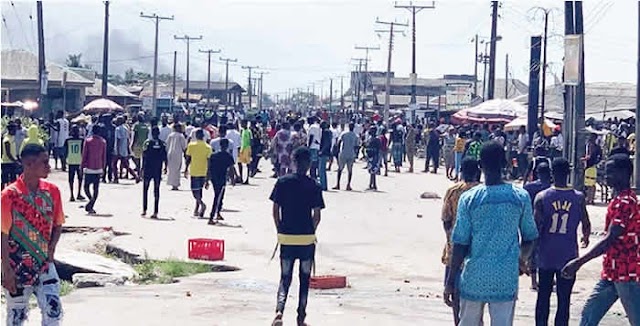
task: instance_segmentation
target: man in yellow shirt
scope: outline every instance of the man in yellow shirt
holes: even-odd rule
[[[208,166],[208,160],[212,153],[212,150],[210,146],[204,142],[204,133],[202,129],[198,129],[195,133],[196,141],[188,144],[186,151],[186,158],[185,179],[188,175],[187,171],[189,171],[191,175],[191,188],[193,196],[196,201],[195,211],[193,215],[202,218],[206,209],[206,205],[202,200],[202,190],[206,183],[206,179]]]
[[[15,138],[17,128],[16,124],[10,122],[7,127],[7,134],[4,135],[2,141],[2,152],[1,175],[2,190],[7,185],[15,181],[18,167],[19,164]]]

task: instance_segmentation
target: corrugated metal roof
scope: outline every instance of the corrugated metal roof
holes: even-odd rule
[[[121,87],[108,83],[107,86],[107,97],[119,97],[136,98],[139,97],[129,92],[125,89]],[[96,78],[94,85],[85,89],[85,96],[101,96],[102,92],[102,80]]]
[[[1,52],[1,71],[0,75],[3,82],[16,81],[30,81],[37,82],[39,78],[38,75],[38,56],[26,50],[5,50]],[[59,85],[62,80],[64,71],[68,72],[66,80],[67,84],[73,84],[83,86],[92,86],[95,80],[85,78],[80,74],[58,64],[47,62],[46,67],[48,74],[48,82]]]

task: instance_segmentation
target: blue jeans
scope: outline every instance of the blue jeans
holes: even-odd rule
[[[55,326],[60,325],[63,313],[61,303],[59,296],[60,290],[60,282],[54,263],[49,263],[48,272],[41,274],[38,282],[32,286],[23,287],[18,289],[18,293],[12,295],[6,289],[2,289],[5,293],[7,314],[6,325],[13,326],[21,326],[26,321],[30,306],[29,301],[31,296],[35,295],[39,307],[42,315],[42,325],[49,326]]]
[[[463,157],[463,153],[461,152],[456,152],[454,153],[455,161],[455,175],[456,179],[458,177],[460,172],[462,159]]]
[[[631,325],[640,325],[640,282],[613,282],[605,280],[600,280],[596,285],[592,293],[587,300],[582,312],[580,326],[593,326],[598,325],[602,318],[610,308],[619,298],[626,313],[629,321]]]
[[[328,189],[327,186],[327,182],[326,165],[329,158],[328,156],[320,156],[319,159],[319,163],[318,167],[320,184],[322,189],[322,190],[326,191]]]
[[[460,326],[474,326],[481,325],[484,312],[484,306],[488,303],[491,322],[491,326],[509,326],[513,325],[515,305],[515,301],[497,302],[486,302],[465,300],[461,298],[460,301]]]
[[[319,150],[317,149],[310,149],[311,157],[310,178],[314,180],[317,180],[318,174],[318,168],[319,164],[318,159],[318,154]]]

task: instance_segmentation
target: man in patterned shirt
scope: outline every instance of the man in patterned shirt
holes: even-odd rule
[[[38,305],[42,313],[42,325],[59,325],[62,315],[61,303],[59,298],[60,284],[57,272],[53,263],[56,246],[60,237],[64,216],[60,192],[57,186],[41,179],[48,177],[50,170],[48,153],[43,146],[36,144],[27,144],[22,151],[23,174],[18,179],[3,190],[1,196],[1,231],[2,285],[6,299],[7,325],[22,325],[28,315],[30,295],[34,294],[37,298]]]
[[[480,152],[480,165],[485,176],[485,183],[468,190],[461,195],[458,206],[457,219],[452,233],[453,251],[450,266],[450,271],[443,296],[446,304],[452,307],[454,294],[459,292],[460,300],[460,325],[477,325],[481,323],[485,304],[489,305],[492,325],[512,325],[518,288],[518,277],[533,248],[533,243],[538,234],[533,215],[529,196],[523,188],[503,182],[502,169],[506,164],[504,147],[497,142],[491,141],[484,144]],[[454,277],[460,270],[464,261],[464,266],[458,283]]]
[[[478,185],[477,179],[480,172],[477,161],[471,158],[466,158],[462,163],[462,177],[463,181],[456,184],[447,190],[443,200],[442,219],[447,241],[443,251],[442,262],[445,266],[445,283],[449,275],[450,270],[449,266],[452,248],[451,237],[451,233],[455,224],[458,207],[459,197],[466,191]],[[454,293],[453,300],[453,313],[456,326],[459,322],[459,297]]]
[[[586,254],[567,263],[562,271],[563,277],[570,278],[575,277],[576,272],[587,262],[603,254],[604,256],[601,280],[597,283],[582,312],[581,326],[597,325],[612,305],[619,297],[631,325],[640,325],[640,213],[636,195],[630,187],[630,178],[633,171],[633,165],[629,156],[622,154],[615,154],[608,158],[605,167],[605,179],[608,185],[614,188],[618,195],[608,204],[605,226],[607,233],[604,239],[599,242]]]

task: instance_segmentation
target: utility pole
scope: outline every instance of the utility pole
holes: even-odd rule
[[[186,83],[185,87],[186,97],[186,101],[187,109],[189,109],[189,93],[190,71],[189,67],[190,55],[190,42],[193,41],[202,40],[202,35],[201,35],[197,37],[193,37],[188,35],[185,35],[181,37],[174,35],[174,39],[179,40],[184,40],[186,43],[187,52],[186,55]]]
[[[584,26],[582,1],[574,1],[575,11],[575,33],[582,36],[580,56],[579,72],[580,76],[578,85],[576,90],[575,105],[574,128],[574,136],[576,140],[575,146],[575,158],[577,162],[586,155],[586,143],[585,116],[585,82],[584,49]],[[585,170],[582,165],[578,164],[573,170],[574,178],[573,184],[575,189],[583,192],[584,184],[584,174]]]
[[[638,38],[637,43],[637,62],[636,99],[635,134],[640,136],[640,69],[640,2],[638,2],[638,27],[637,34]],[[640,189],[640,155],[634,155],[634,162],[634,187],[636,190]],[[640,142],[636,140],[635,145],[635,153],[640,153]]]
[[[356,44],[355,49],[361,50],[365,50],[365,59],[364,68],[365,70],[364,75],[365,73],[363,84],[364,94],[362,104],[362,111],[364,112],[366,108],[365,106],[367,90],[368,89],[367,84],[368,86],[369,72],[368,68],[369,56],[369,51],[372,50],[378,50],[381,48],[378,46],[374,47],[368,46],[357,46]]]
[[[506,54],[505,63],[505,99],[508,99],[509,97],[509,56],[510,55]]]
[[[341,109],[344,113],[344,95],[343,82],[344,76],[340,76],[340,95],[341,93],[340,99],[340,103]],[[639,121],[640,121],[640,120],[636,120]]]
[[[377,20],[376,23],[385,25],[389,26],[389,30],[378,30],[375,32],[380,32],[389,33],[389,40],[388,53],[387,68],[385,88],[385,95],[384,118],[384,124],[388,124],[390,105],[390,87],[391,75],[390,77],[391,70],[392,56],[393,44],[394,32],[403,32],[400,30],[395,30],[394,27],[398,26],[402,27],[406,27],[409,25],[395,22],[388,22]]]
[[[479,57],[478,42],[478,34],[476,34],[475,37],[475,46],[474,67],[474,95],[477,96],[478,92],[478,63],[480,59]]]
[[[211,54],[216,54],[221,52],[221,50],[215,50],[209,49],[207,50],[199,50],[200,53],[207,53],[208,58],[207,83],[207,96],[206,101],[207,99],[206,106],[209,107],[210,105],[210,87],[211,67]]]
[[[352,100],[352,108],[354,111],[360,108],[361,91],[361,87],[362,63],[366,62],[367,58],[352,58],[351,60],[359,62],[356,68],[356,86],[355,84],[356,90],[355,94],[356,96],[356,102],[354,106]],[[364,104],[362,107],[364,111]],[[352,82],[352,89],[353,87],[354,86]]]
[[[109,1],[104,1],[105,8],[104,21],[103,53],[102,74],[101,97],[106,98],[107,97],[108,83],[108,65],[109,43]]]
[[[47,84],[46,80],[47,76],[45,60],[44,34],[43,17],[43,12],[42,1],[37,1],[37,13],[38,35],[38,63],[39,85],[39,106],[45,113],[44,108],[45,99],[47,92]]]
[[[249,104],[248,110],[251,110],[252,100],[252,76],[251,78],[252,73],[252,69],[256,69],[260,67],[257,66],[243,66],[240,68],[248,70],[248,92],[249,100],[248,104]]]
[[[416,14],[424,9],[435,9],[435,1],[432,1],[431,5],[425,6],[427,5],[414,5],[412,2],[408,5],[398,5],[397,1],[394,8],[403,8],[409,10],[412,15],[412,62],[411,85],[411,97],[410,104],[416,104],[416,85],[417,81],[416,64]]]
[[[548,23],[549,13],[553,10],[541,7],[536,7],[532,9],[536,11],[536,12],[541,11],[544,13],[544,28],[543,41],[542,56],[543,54],[542,63],[542,89],[541,93],[540,114],[540,118],[544,119],[545,106],[546,80],[547,58],[547,45],[548,27]]]
[[[490,60],[490,55],[487,54],[488,50],[487,51],[488,43],[485,43],[485,49],[484,53],[480,54],[480,59],[483,64],[483,91],[482,98],[483,102],[488,99],[487,80],[487,65],[489,64]]]
[[[258,93],[259,91],[258,98],[258,104],[259,110],[262,110],[263,108],[263,76],[269,74],[269,72],[266,72],[262,71],[264,72],[259,72],[260,76],[258,85]]]
[[[176,92],[176,77],[177,57],[177,51],[174,51],[173,62],[173,71],[172,90],[172,105],[175,104]]]
[[[497,29],[498,11],[499,1],[492,1],[492,17],[491,32],[490,49],[489,70],[489,74],[487,98],[490,100],[494,98],[495,84],[496,55],[497,41]]]
[[[154,13],[151,15],[145,15],[142,11],[139,16],[142,18],[147,18],[155,20],[155,34],[154,57],[153,77],[152,92],[152,107],[151,111],[153,116],[157,116],[157,79],[158,57],[158,47],[159,21],[162,20],[173,20],[174,18],[173,16],[169,17],[163,17],[158,15]]]
[[[333,92],[333,78],[330,78],[330,86],[329,103],[329,111],[331,114],[332,110]]]
[[[229,63],[232,62],[234,63],[237,62],[237,59],[224,58],[220,57],[220,60],[225,62],[225,97],[224,101],[225,107],[225,115],[226,117],[226,112],[229,100],[228,87],[229,89]]]

